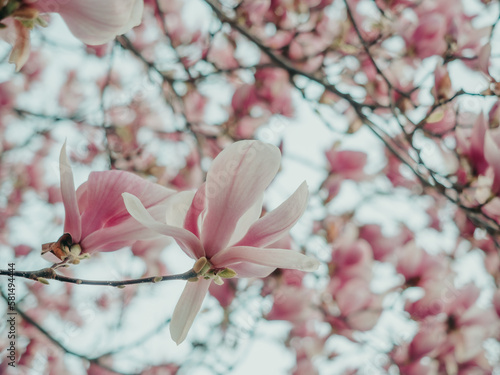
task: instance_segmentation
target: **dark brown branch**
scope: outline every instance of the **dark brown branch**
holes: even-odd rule
[[[96,280],[86,280],[68,277],[57,274],[53,268],[47,268],[36,271],[18,271],[0,270],[0,275],[19,277],[37,281],[44,282],[47,280],[53,280],[75,284],[103,286],[122,287],[129,285],[149,283],[156,283],[164,281],[177,280],[187,280],[191,278],[196,277],[196,273],[192,269],[182,274],[160,276],[126,280],[118,281]]]

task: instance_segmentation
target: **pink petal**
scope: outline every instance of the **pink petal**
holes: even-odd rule
[[[195,195],[195,191],[181,191],[170,196],[164,203],[166,215],[166,223],[173,226],[177,227],[182,228],[187,214],[192,202]]]
[[[307,183],[303,182],[291,197],[290,197],[277,208],[256,221],[250,228],[245,236],[234,246],[241,246],[264,247],[282,238],[295,224],[302,215],[307,207],[308,197],[308,192]]]
[[[112,40],[117,36],[125,33],[135,26],[139,25],[142,19],[143,7],[143,0],[75,0],[59,2],[54,2],[51,0],[41,0],[33,4],[42,12],[56,12],[60,14],[73,34],[84,43],[91,45],[98,45],[106,43]]]
[[[199,233],[198,220],[201,213],[205,207],[205,184],[203,184],[197,191],[192,201],[191,205],[185,218],[184,224],[184,228],[199,237]]]
[[[487,43],[479,50],[478,57],[478,66],[479,70],[486,74],[488,77],[489,75],[489,69],[491,54],[491,44]]]
[[[82,224],[83,222],[82,236],[85,237],[95,231],[104,227],[113,226],[130,217],[125,207],[121,194],[125,192],[136,195],[146,208],[159,204],[165,201],[168,197],[173,195],[175,191],[153,183],[146,180],[132,173],[114,170],[113,171],[97,172],[91,173],[85,188],[86,192],[85,196],[80,196],[81,199],[85,199],[86,206],[79,205],[82,215]]]
[[[280,162],[280,153],[278,148],[272,145],[257,141],[242,141],[233,144],[224,149],[215,159],[207,174],[206,189],[206,214],[204,218],[201,236],[207,256],[211,257],[227,245],[239,220],[261,195],[277,173]]]
[[[276,268],[249,263],[238,263],[240,264],[235,264],[230,267],[232,269],[237,273],[236,278],[249,278],[253,277],[258,278],[262,278],[266,277],[272,273]]]
[[[14,63],[16,67],[16,72],[19,72],[21,68],[25,65],[30,55],[30,30],[22,25],[19,21],[15,20],[14,22],[14,26],[16,30],[17,36],[13,45],[13,48],[10,54],[9,59],[9,63]]]
[[[264,194],[261,194],[255,201],[253,205],[245,212],[239,220],[230,239],[228,243],[231,246],[244,237],[248,231],[251,225],[255,223],[262,215],[262,208],[263,204]]]
[[[60,183],[62,198],[65,210],[65,217],[64,232],[71,234],[73,242],[76,243],[80,242],[82,232],[81,227],[81,220],[79,208],[78,209],[72,170],[66,153],[66,143],[63,144],[60,155],[59,168],[60,166]]]
[[[128,211],[132,217],[138,221],[143,225],[158,233],[168,236],[173,237],[185,253],[195,260],[206,255],[199,240],[194,234],[184,229],[164,224],[154,219],[151,215],[145,208],[139,199],[134,195],[127,193],[123,193],[123,200]]]
[[[90,254],[99,251],[112,251],[120,249],[124,247],[133,245],[137,240],[150,240],[163,236],[145,226],[139,225],[135,219],[130,216],[126,220],[116,225],[102,228],[93,232],[84,238],[80,243],[83,251]],[[158,205],[148,209],[149,214],[158,221],[164,218],[166,209],[166,205]]]
[[[183,292],[174,310],[170,325],[170,332],[172,338],[176,343],[178,345],[183,342],[196,316],[200,309],[212,280],[201,279],[196,282],[187,282]]]
[[[296,269],[304,271],[315,271],[319,266],[319,262],[313,258],[292,250],[278,249],[264,249],[245,246],[232,247],[220,252],[210,259],[211,263],[216,267],[229,267],[234,264],[243,263],[249,263],[277,268],[283,268]]]
[[[486,131],[484,141],[484,156],[486,160],[492,168],[494,172],[494,176],[493,183],[491,189],[494,194],[498,193],[500,190],[500,149],[498,145],[494,140],[492,136],[489,131]]]

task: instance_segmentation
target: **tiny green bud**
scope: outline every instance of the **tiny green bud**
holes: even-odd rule
[[[186,281],[191,282],[196,282],[198,281],[198,277],[193,277],[191,278],[190,278]]]
[[[49,285],[49,284],[48,280],[42,277],[38,277],[37,280],[38,281],[41,283],[48,285]]]
[[[219,272],[218,275],[219,276],[222,278],[232,278],[236,276],[238,274],[233,269],[229,268],[225,268],[225,269]]]
[[[218,275],[217,274],[214,278],[214,280],[215,284],[219,285],[223,285],[224,283],[224,282],[220,276]]]
[[[155,278],[154,276],[153,283],[157,283],[162,281],[163,278],[160,276],[156,276]]]
[[[117,285],[116,287],[120,289],[124,289],[125,287],[125,285]]]
[[[76,281],[77,284],[82,284],[82,280],[79,279],[77,280]]]

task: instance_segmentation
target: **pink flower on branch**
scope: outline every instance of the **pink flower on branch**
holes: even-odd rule
[[[149,240],[158,238],[156,233],[146,228],[137,227],[135,220],[128,213],[121,197],[121,193],[128,192],[140,197],[150,214],[158,218],[164,217],[166,199],[175,193],[174,191],[145,180],[140,177],[128,172],[115,170],[91,173],[88,180],[75,191],[72,171],[64,145],[60,155],[61,194],[65,210],[64,234],[57,242],[44,244],[42,248],[42,253],[50,251],[60,259],[76,263],[82,258],[97,251],[114,251],[133,244],[139,240]]]
[[[3,9],[12,8],[7,11],[7,19],[0,21],[7,26],[0,34],[0,38],[13,45],[13,49],[9,61],[15,64],[18,72],[26,62],[29,56],[30,46],[29,30],[33,29],[36,25],[46,26],[46,20],[39,15],[47,13],[59,13],[74,36],[87,45],[100,45],[113,40],[116,36],[124,34],[141,23],[144,4],[143,0],[29,0],[13,5],[5,5]]]
[[[303,213],[307,205],[308,191],[306,183],[301,184],[294,194],[273,211],[261,217],[263,193],[278,171],[280,164],[280,153],[277,147],[257,141],[241,141],[228,146],[214,160],[207,174],[206,183],[199,188],[196,193],[184,194],[187,209],[182,225],[176,226],[162,223],[152,217],[145,208],[141,198],[130,194],[122,194],[129,213],[142,224],[158,233],[174,238],[185,253],[196,261],[193,269],[199,275],[187,284],[173,313],[170,330],[173,339],[178,345],[184,340],[201,306],[212,280],[217,284],[223,283],[222,278],[241,277],[265,277],[277,268],[288,268],[314,272],[320,264],[317,260],[295,251],[268,247],[287,234]]]

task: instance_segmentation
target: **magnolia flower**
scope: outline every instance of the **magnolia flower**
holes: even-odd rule
[[[307,204],[308,192],[306,182],[302,183],[293,195],[273,211],[261,217],[263,193],[278,171],[280,163],[280,153],[277,147],[257,141],[241,141],[228,146],[214,160],[207,174],[206,183],[195,192],[182,192],[178,194],[185,200],[179,199],[179,207],[185,204],[184,214],[173,223],[164,224],[153,218],[145,208],[141,199],[130,194],[123,194],[126,207],[132,216],[145,226],[157,232],[174,238],[185,253],[196,261],[193,268],[198,276],[187,283],[172,316],[170,331],[173,339],[178,345],[184,340],[200,308],[211,283],[222,284],[222,278],[239,277],[265,277],[277,268],[288,268],[310,271],[316,270],[319,264],[317,260],[295,251],[268,247],[286,234],[304,212]]]
[[[12,1],[2,9],[9,18],[0,21],[6,26],[0,33],[0,37],[14,46],[8,62],[16,64],[16,71],[20,70],[29,57],[30,45],[29,30],[36,25],[46,26],[46,21],[39,15],[47,13],[59,13],[74,36],[87,45],[98,45],[106,43],[123,34],[141,23],[144,4],[142,0],[68,0],[64,1],[44,0],[31,0],[17,3]]]
[[[60,259],[73,263],[78,263],[80,259],[84,258],[97,251],[113,251],[124,247],[133,245],[137,240],[149,240],[159,237],[156,233],[146,228],[138,227],[135,221],[128,213],[121,197],[121,193],[128,192],[139,197],[148,209],[149,214],[157,218],[163,217],[167,200],[175,191],[143,179],[129,172],[116,170],[91,173],[87,181],[75,191],[72,170],[67,157],[64,144],[60,154],[60,186],[65,211],[64,234],[57,242],[42,245],[42,253],[50,251]]]

